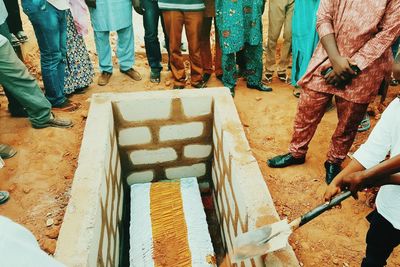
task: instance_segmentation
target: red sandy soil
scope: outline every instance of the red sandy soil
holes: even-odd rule
[[[115,70],[108,87],[101,87],[94,83],[84,95],[74,95],[71,99],[82,104],[81,109],[72,113],[56,113],[60,116],[70,117],[76,123],[72,129],[32,129],[26,119],[11,118],[7,112],[7,102],[5,97],[0,97],[0,116],[2,123],[0,130],[0,142],[14,146],[19,152],[14,158],[6,160],[6,165],[0,172],[0,189],[10,191],[11,197],[7,204],[0,206],[0,214],[8,217],[22,224],[32,231],[43,248],[50,254],[54,253],[59,229],[68,200],[73,176],[75,170],[91,94],[102,92],[121,92],[158,90],[170,87],[168,72],[162,72],[162,81],[160,85],[154,85],[149,82],[149,71],[147,62],[143,54],[136,57],[136,66],[143,76],[143,80],[137,83]],[[266,164],[266,159],[280,153],[285,153],[290,140],[297,101],[292,95],[292,87],[275,80],[271,85],[275,90],[270,94],[247,89],[244,81],[239,80],[235,102],[253,152],[258,161],[281,218],[287,217],[292,220],[322,202],[322,196],[325,188],[323,163],[336,122],[336,110],[328,112],[322,121],[310,146],[306,164],[300,166],[283,169],[269,169]],[[292,234],[290,241],[302,266],[359,266],[365,250],[365,236],[368,226],[365,216],[372,210],[365,203],[365,195],[361,194],[358,202],[352,199],[345,201],[342,208],[332,210]],[[30,37],[30,41],[23,47],[27,64],[35,75],[40,76],[37,47],[29,21],[24,17],[24,25]],[[390,258],[388,266],[400,266],[400,249],[396,249]],[[368,137],[369,132],[358,135],[355,144],[359,145]],[[387,103],[400,91],[400,87],[390,89]],[[88,45],[94,60],[96,56],[92,39],[89,35]],[[213,75],[208,87],[222,85]],[[371,122],[377,123],[374,117]]]

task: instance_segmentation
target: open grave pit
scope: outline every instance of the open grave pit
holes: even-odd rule
[[[78,164],[71,191],[71,195],[59,236],[55,257],[68,266],[129,266],[129,217],[130,185],[138,183],[155,182],[162,180],[171,180],[187,177],[197,177],[203,200],[212,199],[222,239],[222,248],[216,248],[215,251],[222,250],[224,255],[218,261],[219,266],[298,266],[298,262],[291,247],[260,257],[249,259],[237,264],[231,262],[233,238],[239,234],[279,220],[266,184],[256,161],[252,154],[232,98],[226,87],[213,89],[140,92],[134,93],[106,93],[93,95],[82,143]]]

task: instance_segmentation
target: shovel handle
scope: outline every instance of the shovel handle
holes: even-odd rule
[[[350,191],[344,191],[344,192],[335,197],[329,202],[323,204],[315,208],[302,216],[301,215],[301,220],[299,226],[301,226],[307,223],[313,219],[320,215],[326,211],[339,204],[344,200],[351,196],[352,195]]]

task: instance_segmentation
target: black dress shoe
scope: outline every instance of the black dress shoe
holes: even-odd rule
[[[195,87],[193,88],[201,89],[207,87],[207,85],[206,87],[207,82],[203,80],[198,83],[191,86]]]
[[[337,164],[331,163],[327,161],[324,164],[326,171],[326,183],[329,185],[333,180],[341,171],[341,166]]]
[[[272,168],[283,168],[288,166],[295,165],[303,164],[305,161],[305,157],[300,158],[296,158],[290,153],[286,153],[288,154],[280,155],[276,156],[272,158],[267,161],[268,166]]]
[[[254,85],[247,84],[247,87],[251,89],[256,89],[263,92],[271,92],[272,90],[272,88],[264,85],[262,83],[258,83],[260,84]]]
[[[208,83],[209,80],[211,76],[212,75],[208,73],[204,73],[203,76],[203,81],[206,83]]]
[[[173,88],[175,90],[180,90],[186,88],[184,86],[176,85],[174,85]]]

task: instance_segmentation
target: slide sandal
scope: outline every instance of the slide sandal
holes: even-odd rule
[[[8,201],[9,197],[9,193],[6,191],[0,191],[0,204],[3,204]]]
[[[7,159],[12,157],[18,152],[13,148],[5,144],[0,144],[0,157],[3,159]]]
[[[371,126],[370,123],[370,119],[368,115],[366,114],[364,118],[361,122],[359,126],[358,127],[358,132],[363,132],[369,130]]]

